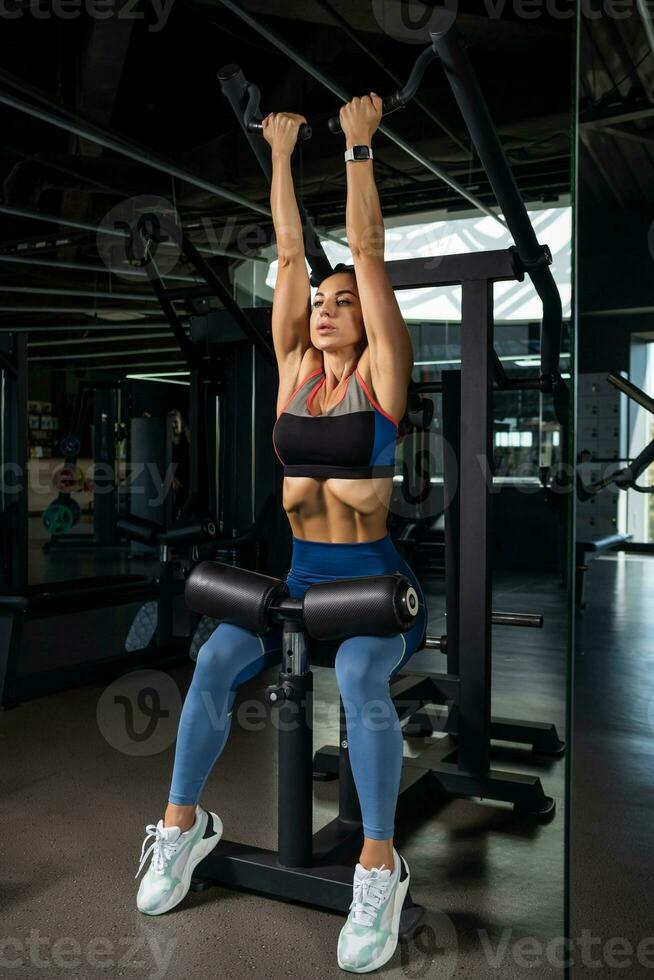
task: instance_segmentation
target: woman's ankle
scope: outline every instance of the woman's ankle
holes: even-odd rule
[[[178,805],[169,803],[166,809],[164,817],[164,828],[178,826],[183,834],[194,825],[196,818],[196,805]]]
[[[364,838],[364,843],[359,860],[363,867],[369,870],[375,867],[379,868],[383,865],[393,870],[394,861],[393,856],[393,838],[383,841],[368,838]]]

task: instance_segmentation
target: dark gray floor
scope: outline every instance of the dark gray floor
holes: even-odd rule
[[[166,676],[151,675],[172,715],[142,747],[125,737],[124,709],[118,715],[109,693],[92,686],[29,702],[1,716],[3,856],[2,934],[24,945],[10,948],[8,956],[23,956],[25,976],[45,975],[30,963],[29,936],[39,929],[48,977],[181,977],[328,978],[342,976],[334,957],[343,916],[221,888],[190,895],[174,912],[150,919],[135,910],[136,874],[144,827],[162,815],[170,780],[176,718],[193,669],[190,663],[171,672],[174,683],[166,688]],[[564,764],[504,748],[494,763],[498,769],[540,773],[546,792],[559,801],[554,821],[540,826],[501,805],[454,799],[434,811],[406,840],[399,828],[396,843],[411,867],[413,898],[427,907],[429,928],[420,939],[400,950],[382,972],[385,977],[465,978],[562,976],[542,947],[563,933],[564,879]],[[565,738],[565,597],[551,575],[496,575],[494,608],[515,611],[543,611],[547,620],[544,631],[494,629],[494,714],[554,723]],[[269,723],[256,732],[244,719],[247,702],[259,701],[275,670],[240,689],[231,737],[208,782],[202,803],[220,814],[227,838],[274,849],[276,841],[276,733]],[[82,636],[89,655],[106,655],[110,647],[119,648],[129,614],[111,610],[50,621],[48,633],[33,634],[30,655],[40,667],[48,657],[79,654]],[[315,745],[334,744],[337,733],[337,692],[333,670],[316,669]],[[405,741],[405,776],[442,754],[443,741],[437,738]],[[336,815],[338,787],[333,783],[314,783],[314,830]],[[430,633],[444,633],[442,587],[426,585],[430,609]],[[412,671],[443,670],[444,657],[425,651],[412,658]],[[91,941],[106,941],[100,962],[113,961],[111,970],[93,964]],[[85,574],[101,574],[111,569],[106,555],[100,569],[90,570],[89,557],[83,560]],[[156,963],[170,953],[167,969]],[[78,967],[66,966],[76,952]],[[518,945],[521,939],[531,937],[531,946]],[[72,944],[54,947],[68,936]],[[58,558],[57,578],[65,567]]]
[[[654,811],[654,558],[620,554],[593,561],[588,571],[586,612],[577,621],[577,649],[575,658],[571,844],[571,935],[577,943],[575,977],[645,977],[654,975],[654,840],[652,815]],[[596,941],[585,951],[581,949],[580,939],[584,931]],[[614,939],[613,958],[605,945]]]

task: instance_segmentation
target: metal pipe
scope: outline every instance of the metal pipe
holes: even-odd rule
[[[82,370],[89,371],[100,370],[121,369],[130,370],[140,367],[153,367],[188,366],[186,360],[168,360],[164,361],[127,363],[121,363],[101,365],[88,365],[76,368],[76,370]],[[67,366],[60,367],[52,365],[51,371],[59,371],[70,370]]]
[[[246,209],[270,218],[270,211],[239,195],[225,190],[219,186],[179,167],[165,158],[145,150],[124,138],[118,139],[99,127],[86,122],[82,124],[69,118],[65,118],[50,109],[42,109],[0,90],[0,103],[32,117],[88,140],[152,168]],[[51,104],[45,97],[42,101]]]
[[[51,287],[24,287],[0,285],[0,292],[4,292],[37,295],[79,296],[80,297],[123,300],[150,303],[157,303],[156,297],[143,294],[138,294],[103,292],[99,292]]]
[[[29,313],[67,313],[87,315],[92,315],[87,313],[88,307],[83,305],[73,306],[39,306],[22,305],[18,306],[0,306],[0,313],[12,313],[16,314]],[[122,312],[119,308],[105,307],[96,309],[94,306],[94,313],[120,313]],[[152,316],[155,311],[150,310],[143,310],[141,314],[143,317]]]
[[[376,53],[363,42],[357,33],[350,25],[348,21],[333,6],[328,0],[318,0],[319,5],[324,8],[338,24],[346,35],[400,88],[402,88],[402,82],[398,75],[388,67]],[[464,144],[432,111],[414,92],[412,102],[464,152],[467,160],[470,156],[469,147]]]
[[[620,375],[615,373],[610,373],[606,380],[612,385],[649,412],[654,414],[654,400],[637,386]]]
[[[104,357],[108,357],[128,355],[141,355],[142,351],[138,349],[133,350],[114,350],[102,352],[81,353],[78,355],[73,354],[53,355],[46,355],[27,358],[30,362],[47,361],[57,361],[61,360],[74,361],[85,359],[96,359]],[[179,346],[150,348],[147,353],[179,353]]]
[[[453,27],[444,32],[431,34],[434,48],[439,56],[456,100],[506,222],[516,244],[519,257],[524,268],[528,272],[543,305],[543,315],[541,331],[541,368],[543,375],[551,378],[558,374],[562,326],[562,309],[560,296],[547,261],[547,256],[538,241],[519,190],[494,126],[487,105],[460,35]]]
[[[63,262],[12,255],[0,255],[0,262],[49,268],[57,270],[63,269],[68,270],[109,274],[147,279],[147,273],[140,269],[124,268],[117,268],[108,266],[68,262]],[[173,281],[192,283],[202,283],[200,279],[192,276],[165,274],[164,278]]]
[[[648,42],[654,54],[654,28],[646,0],[636,0],[637,7],[642,19]]]
[[[35,333],[51,333],[77,331],[83,332],[91,330],[95,327],[99,330],[109,330],[113,331],[132,330],[136,326],[142,328],[146,326],[142,321],[137,324],[74,324],[66,325],[50,324],[28,325],[13,325],[0,322],[0,333],[30,334]],[[169,325],[158,323],[151,325],[158,327]],[[102,337],[101,340],[107,340],[112,338]],[[57,343],[57,339],[48,343]]]
[[[346,103],[352,98],[347,92],[317,68],[298,51],[286,42],[273,30],[268,25],[264,26],[232,0],[217,0],[224,6],[282,51],[305,71]],[[505,227],[505,222],[494,212],[438,167],[408,144],[402,137],[389,127],[382,124],[378,129],[426,169],[445,182],[453,190],[482,212],[492,218]]]
[[[543,628],[543,616],[538,614],[510,613],[506,612],[492,612],[492,624],[497,625],[512,626],[516,627]]]
[[[58,216],[0,204],[0,213],[32,220],[55,224],[89,232],[97,236],[98,227],[90,224],[65,218]],[[266,258],[255,255],[244,255],[231,249],[200,247],[196,246],[201,254],[209,256],[221,256],[234,258],[239,260],[248,259],[262,263],[269,264]],[[123,239],[129,238],[129,234],[125,231],[102,227],[102,234]],[[174,243],[162,242],[161,247],[176,247]]]
[[[51,340],[35,341],[28,341],[28,349],[40,347],[50,347],[54,345],[58,348],[62,346],[74,345],[79,346],[89,344],[112,343],[125,342],[126,340],[133,341],[170,338],[170,330],[163,332],[154,332],[132,335],[128,338],[122,337],[110,337],[104,336],[96,338],[92,337],[84,338],[63,339],[55,338]]]
[[[246,118],[247,111],[251,101],[251,93],[259,90],[247,81],[240,67],[234,64],[230,64],[221,69],[218,75],[223,94],[227,99],[268,183],[272,181],[271,156],[262,138],[248,129]],[[296,190],[296,201],[300,215],[304,241],[305,254],[311,268],[315,286],[332,272],[332,266],[324,251],[311,218],[304,206],[300,196]]]

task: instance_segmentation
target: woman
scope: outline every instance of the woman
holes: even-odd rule
[[[386,528],[399,420],[404,414],[413,358],[411,342],[383,264],[384,229],[371,161],[347,161],[347,234],[354,261],[353,270],[340,269],[321,283],[310,309],[310,292],[290,163],[302,115],[278,112],[263,120],[263,133],[272,150],[273,172],[271,202],[279,260],[273,307],[273,336],[280,378],[273,443],[284,470],[283,504],[293,533],[292,565],[286,580],[291,596],[300,597],[313,582],[400,572],[411,578],[420,598],[419,616],[409,632],[388,637],[354,636],[341,643],[335,661],[336,678],[345,709],[350,759],[362,810],[364,842],[354,873],[354,894],[349,916],[338,939],[338,966],[352,972],[368,972],[386,963],[396,949],[400,911],[409,885],[409,868],[393,847],[394,817],[402,766],[403,740],[397,714],[389,694],[389,681],[421,644],[426,630],[426,605],[418,581],[393,545]],[[155,915],[175,906],[187,893],[193,868],[217,843],[223,828],[218,817],[197,805],[204,783],[227,738],[236,690],[241,683],[281,660],[280,630],[262,635],[222,622],[199,652],[195,673],[181,715],[169,803],[163,821],[147,828],[154,841],[141,863],[153,849],[152,865],[141,883],[137,903],[140,910]],[[347,147],[368,146],[381,118],[381,100],[374,93],[343,106],[340,116]],[[212,701],[211,719],[205,707],[208,694]]]

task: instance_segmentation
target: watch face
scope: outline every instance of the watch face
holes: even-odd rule
[[[368,146],[362,145],[355,145],[353,148],[353,158],[356,160],[365,160],[370,159],[369,149]]]

